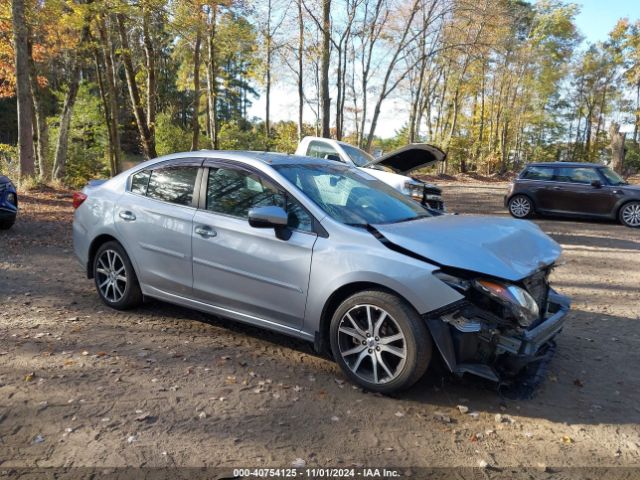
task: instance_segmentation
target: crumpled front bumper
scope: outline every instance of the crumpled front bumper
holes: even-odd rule
[[[570,299],[550,289],[548,296],[548,306],[547,315],[544,320],[540,324],[533,328],[524,332],[520,337],[497,335],[497,346],[500,352],[507,352],[513,355],[524,356],[533,356],[548,342],[554,338],[562,329],[565,322],[566,316],[570,309]],[[554,311],[549,314],[549,310]]]
[[[549,289],[545,317],[539,324],[516,335],[505,334],[496,329],[479,326],[477,331],[462,330],[436,316],[429,316],[425,318],[435,343],[450,371],[457,374],[471,373],[497,382],[501,382],[516,374],[526,366],[541,359],[545,355],[557,334],[563,329],[570,306],[569,298]],[[474,341],[481,344],[484,350],[492,352],[492,358],[487,360],[471,359],[464,354],[466,345],[474,345]]]

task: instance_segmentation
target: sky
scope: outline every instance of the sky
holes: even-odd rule
[[[573,0],[580,8],[580,12],[576,18],[576,22],[578,29],[584,38],[583,47],[587,44],[605,40],[612,29],[620,18],[626,17],[633,21],[640,19],[640,0]],[[297,91],[294,86],[283,80],[272,87],[271,116],[274,121],[285,120],[297,121]],[[379,137],[386,138],[393,137],[398,129],[402,127],[402,121],[397,120],[408,118],[406,107],[403,103],[391,98],[382,103],[382,111],[376,132]],[[265,99],[262,95],[259,99],[255,100],[249,111],[249,116],[263,118],[265,114]],[[315,117],[310,108],[305,107],[304,115],[305,121],[311,123]]]

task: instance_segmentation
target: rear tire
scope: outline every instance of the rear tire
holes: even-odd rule
[[[520,219],[531,218],[534,213],[534,207],[533,203],[530,198],[524,195],[515,195],[509,200],[508,204],[508,208],[511,215],[516,218]]]
[[[626,226],[632,228],[640,228],[640,201],[632,201],[623,205],[620,210],[618,216],[621,223]]]
[[[12,227],[15,222],[16,218],[14,215],[13,217],[6,219],[0,220],[0,230],[6,230]]]
[[[371,290],[357,293],[345,300],[337,309],[332,318],[330,328],[330,342],[333,355],[341,369],[349,379],[367,390],[387,394],[409,388],[424,375],[429,365],[433,350],[431,337],[424,322],[412,306],[394,294],[377,290]]]
[[[142,303],[143,297],[138,280],[130,260],[123,247],[117,241],[109,241],[100,246],[94,257],[93,266],[93,274],[97,292],[104,304],[118,310],[127,310],[138,306]]]

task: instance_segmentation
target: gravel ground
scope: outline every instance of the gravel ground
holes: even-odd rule
[[[559,467],[638,467],[628,478],[640,476],[640,247],[639,232],[615,224],[551,220],[535,220],[564,247],[563,263],[552,276],[556,289],[573,297],[573,309],[544,382],[532,400],[505,400],[491,384],[466,377],[460,379],[434,371],[409,391],[393,398],[363,392],[345,381],[334,362],[316,355],[309,344],[154,300],[138,310],[123,313],[109,310],[99,301],[92,282],[86,279],[71,250],[71,200],[69,192],[51,190],[22,195],[21,215],[13,230],[0,232],[0,477],[14,467],[165,467],[169,466],[210,467],[266,466],[287,467],[301,459],[309,466],[477,467],[472,474],[478,478],[514,475],[526,466],[540,478],[552,478]],[[501,203],[506,184],[443,183],[451,211],[505,215]],[[597,470],[576,470],[581,475]]]

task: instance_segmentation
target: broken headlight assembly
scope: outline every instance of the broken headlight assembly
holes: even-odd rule
[[[466,279],[451,275],[441,271],[433,273],[435,276],[448,285],[469,297],[470,290],[478,292],[496,302],[506,310],[511,313],[521,327],[527,328],[539,318],[540,313],[538,305],[534,298],[524,289],[516,285],[485,279]]]
[[[501,283],[491,280],[480,279],[474,281],[474,285],[477,289],[496,300],[511,311],[521,327],[528,327],[538,319],[540,314],[538,305],[533,297],[524,289],[515,285]]]

